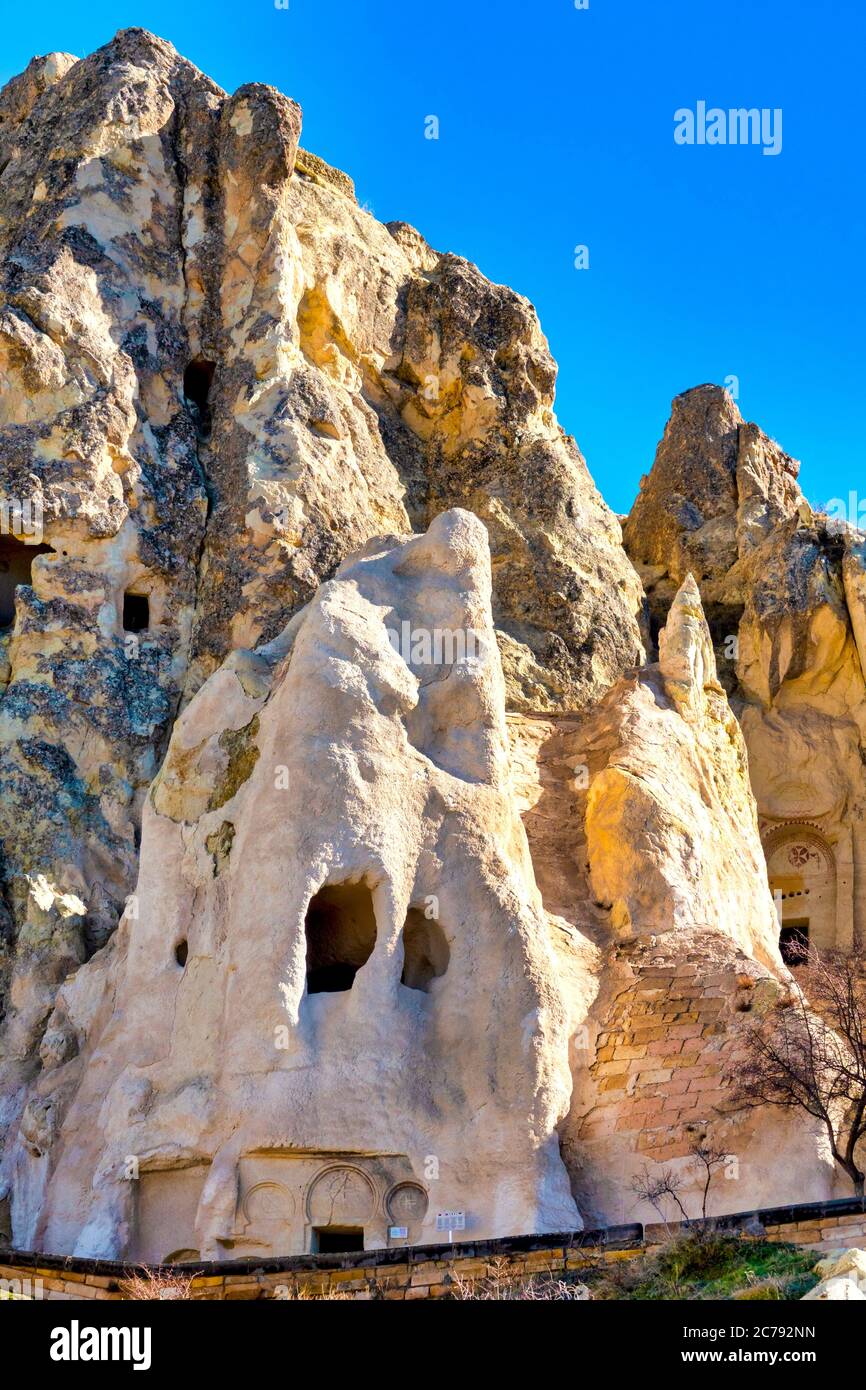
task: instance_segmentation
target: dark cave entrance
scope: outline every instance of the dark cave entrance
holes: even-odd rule
[[[186,366],[183,379],[183,392],[186,399],[195,409],[195,414],[200,435],[205,438],[210,435],[212,423],[212,415],[209,398],[216,366],[215,362],[204,359],[195,359]]]
[[[401,978],[402,985],[423,992],[428,992],[432,981],[446,973],[450,957],[450,950],[442,928],[436,920],[426,918],[420,909],[409,908],[403,931],[404,963]]]
[[[809,919],[805,918],[790,921],[780,928],[779,946],[783,961],[790,967],[802,966],[808,962],[809,942]]]
[[[30,585],[32,581],[32,561],[37,554],[53,553],[52,547],[43,544],[29,545],[8,535],[1,535],[0,540],[0,630],[11,628],[14,622],[15,612],[15,590],[18,585]]]
[[[326,1227],[313,1227],[311,1253],[339,1253],[364,1250],[364,1231],[362,1227],[350,1227],[328,1226]]]
[[[128,591],[124,594],[123,609],[123,629],[128,632],[137,633],[148,629],[150,620],[149,609],[149,600],[147,596]]]
[[[351,989],[356,975],[370,957],[376,941],[376,924],[371,892],[365,883],[325,886],[310,901],[305,920],[307,966],[306,986],[308,994],[323,992],[343,992]]]

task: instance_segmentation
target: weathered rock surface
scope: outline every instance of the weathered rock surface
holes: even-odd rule
[[[273,639],[346,556],[382,532],[406,534],[455,504],[471,508],[486,524],[494,558],[494,614],[512,707],[530,710],[585,709],[640,657],[639,585],[621,550],[619,528],[552,413],[555,368],[531,305],[454,255],[439,255],[405,224],[381,225],[355,204],[350,179],[298,148],[301,110],[281,94],[253,83],[229,97],[166,44],[141,30],[129,30],[80,63],[61,53],[37,60],[0,95],[0,488],[7,499],[33,503],[41,517],[39,554],[15,548],[8,571],[21,581],[4,650],[5,695],[0,706],[0,824],[5,912],[0,998],[9,987],[6,1071],[26,1080],[58,981],[110,936],[134,881],[142,799],[162,757],[177,710],[233,650]],[[139,617],[124,619],[126,594],[138,600]]]
[[[802,1301],[866,1301],[866,1295],[863,1291],[858,1281],[852,1277],[824,1277],[819,1284],[804,1296]]]
[[[732,399],[720,388],[706,386],[678,397],[654,463],[624,529],[624,542],[645,583],[654,629],[658,629],[687,570],[694,572],[713,635],[720,675],[743,729],[770,876],[784,925],[808,933],[816,946],[846,950],[866,939],[866,692],[864,681],[866,569],[863,534],[812,510],[795,483],[799,466],[753,425],[744,423]]]
[[[712,1188],[711,1215],[772,1203],[780,1187],[778,1152],[785,1152],[786,1182],[795,1174],[798,1200],[823,1200],[835,1193],[837,1180],[820,1135],[797,1118],[766,1110],[758,1116],[731,1109],[730,1086],[747,1027],[790,988],[778,954],[778,925],[766,878],[742,735],[716,676],[714,656],[696,585],[687,576],[671,608],[661,639],[661,661],[616,686],[593,714],[541,739],[541,747],[554,743],[556,763],[535,757],[541,780],[532,785],[530,760],[515,757],[518,791],[546,908],[559,913],[563,902],[580,905],[577,913],[554,925],[561,979],[572,1008],[573,1095],[568,1117],[560,1129],[562,1152],[586,1224],[658,1219],[658,1212],[637,1198],[631,1184],[647,1168],[678,1173],[688,1214],[700,1215],[703,1178],[691,1151],[701,1141],[730,1156],[730,1163]],[[572,864],[568,882],[550,866],[568,858]],[[532,736],[519,731],[518,748]],[[567,826],[567,844],[556,843]]]
[[[593,778],[587,801],[586,830],[591,885],[596,899],[610,905],[610,923],[613,931],[629,937],[636,928],[644,935],[704,926],[724,932],[746,951],[773,967],[779,965],[777,920],[764,876],[754,803],[749,792],[745,747],[739,728],[717,679],[713,651],[696,584],[689,575],[675,599],[660,639],[660,664],[612,692],[586,730],[595,745],[602,729],[613,747],[606,767]]]
[[[268,1247],[264,1184],[276,1223],[270,1239],[306,1249],[316,1224],[363,1226],[375,1245],[387,1243],[387,1214],[409,1213],[413,1240],[436,1239],[436,1209],[467,1208],[476,1234],[571,1227],[578,1221],[555,1135],[570,1092],[565,1016],[522,827],[511,802],[502,676],[490,614],[490,574],[484,526],[467,512],[450,511],[409,542],[379,541],[342,567],[274,644],[231,656],[183,711],[146,809],[136,907],[111,943],[61,990],[47,1036],[75,1040],[53,1050],[26,1108],[15,1185],[30,1200],[14,1207],[18,1241],[84,1253],[160,1258],[187,1245],[210,1257]],[[435,667],[406,662],[389,641],[388,628],[422,628],[433,614],[442,630],[476,632],[482,656]],[[324,967],[359,965],[352,987],[315,989],[316,905],[323,895],[342,927]],[[191,1188],[185,1213],[148,1195],[174,1174]],[[335,1216],[319,1221],[326,1188]]]
[[[645,1160],[685,1164],[696,1133],[733,1146],[744,1178],[718,1196],[717,1211],[792,1198],[833,1193],[833,1167],[809,1125],[762,1115],[735,1122],[725,1110],[726,1081],[747,1015],[788,990],[734,698],[767,806],[788,806],[774,738],[806,794],[817,749],[823,814],[853,827],[866,612],[862,540],[832,538],[799,498],[795,466],[712,387],[683,396],[626,531],[634,568],[578,451],[552,415],[555,368],[530,303],[398,222],[384,228],[356,204],[350,179],[300,148],[301,110],[284,95],[253,83],[229,97],[158,38],[130,29],[88,59],[40,58],[0,93],[0,488],[12,520],[0,536],[0,596],[10,623],[0,643],[0,831],[6,1019],[0,1039],[0,1118],[7,1132],[0,1187],[18,1245],[144,1259],[306,1251],[335,1236],[366,1244],[437,1239],[436,1212],[465,1210],[467,1234],[502,1235],[625,1218],[629,1180]],[[846,879],[814,881],[798,891],[836,914]],[[660,661],[646,665],[640,574],[646,584]],[[732,627],[741,647],[732,664],[721,640]]]
[[[582,732],[604,767],[590,785],[586,830],[591,888],[614,882],[616,899],[596,940],[545,913],[514,795],[502,676],[492,620],[486,530],[474,515],[450,510],[410,541],[378,540],[343,565],[273,643],[232,654],[182,712],[146,807],[138,888],[116,938],[62,986],[42,1044],[42,1066],[6,1162],[16,1242],[81,1254],[161,1259],[185,1249],[206,1256],[311,1248],[321,1228],[361,1228],[371,1244],[387,1243],[386,1217],[405,1213],[413,1241],[436,1239],[436,1210],[461,1209],[478,1236],[578,1226],[572,1187],[593,1213],[610,1220],[616,1209],[604,1178],[646,1157],[687,1154],[679,1127],[717,1128],[725,1048],[735,1044],[744,987],[780,990],[771,898],[757,860],[757,831],[736,727],[714,677],[709,639],[693,583],[686,583],[670,619],[664,664],[613,690]],[[696,1030],[669,1027],[672,1062],[646,1041],[641,968],[667,979],[685,951]],[[474,654],[444,661],[395,650],[405,626],[417,636],[433,618],[438,632],[474,633]],[[788,1123],[788,1151],[826,1192],[829,1180],[809,1128]],[[762,1120],[740,1130],[737,1151],[753,1168],[779,1140],[780,1128]],[[654,1118],[645,1105],[682,1065],[676,1110]],[[607,1066],[618,1027],[634,1065]],[[599,819],[604,804],[615,808],[619,846]]]

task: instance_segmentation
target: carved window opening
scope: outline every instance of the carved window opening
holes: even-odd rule
[[[199,434],[203,437],[209,436],[212,423],[212,415],[209,398],[215,371],[215,362],[204,359],[196,359],[188,364],[184,372],[183,385],[183,392],[187,402],[192,406]]]
[[[426,918],[422,911],[412,908],[408,912],[403,931],[404,960],[401,983],[410,988],[423,992],[429,992],[432,981],[445,973],[449,964],[450,950],[442,928],[436,920]]]
[[[313,1228],[312,1237],[312,1253],[339,1253],[364,1250],[364,1227],[332,1226]]]
[[[50,546],[41,544],[29,545],[9,535],[1,535],[0,540],[0,629],[12,628],[15,616],[15,590],[18,585],[30,585],[32,581],[32,563],[35,556],[40,554],[53,553]]]
[[[371,892],[365,883],[326,886],[315,895],[308,908],[305,921],[307,966],[306,988],[308,994],[323,992],[343,992],[351,989],[358,971],[365,965],[373,950],[376,939],[376,924]]]
[[[808,927],[809,948],[820,952],[836,949],[839,943],[837,876],[834,847],[816,827],[805,823],[789,822],[772,829],[764,838],[770,888],[776,903],[780,929]]]
[[[789,921],[780,929],[779,946],[783,961],[790,967],[796,967],[807,963],[809,944],[809,919],[803,918]]]
[[[128,632],[137,633],[145,631],[149,628],[150,617],[149,610],[149,598],[144,595],[128,591],[124,594],[123,607],[123,629]]]

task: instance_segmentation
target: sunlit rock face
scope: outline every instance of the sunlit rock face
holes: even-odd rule
[[[228,96],[156,37],[130,29],[89,58],[42,57],[0,93],[0,486],[5,499],[0,544],[0,806],[3,1026],[0,1036],[1,1214],[18,1246],[147,1260],[274,1254],[449,1239],[449,1211],[469,1237],[580,1228],[581,1219],[622,1220],[623,1192],[643,1156],[685,1163],[695,1126],[739,1147],[747,1179],[720,1198],[722,1210],[831,1192],[834,1178],[810,1126],[760,1117],[734,1130],[720,1110],[752,990],[764,1003],[788,990],[735,701],[780,857],[806,854],[786,901],[811,892],[829,921],[850,889],[841,857],[822,859],[820,825],[787,840],[817,759],[821,814],[854,827],[853,772],[866,626],[862,546],[845,536],[834,553],[797,494],[795,466],[710,387],[683,397],[627,531],[634,566],[576,448],[553,416],[555,368],[531,304],[399,222],[383,226],[357,205],[350,179],[300,147],[301,111],[287,96],[255,84]],[[768,1161],[783,1141],[801,1187]],[[722,642],[733,616],[740,651],[726,663]],[[662,629],[656,664],[641,636]]]
[[[864,750],[866,731],[866,652],[864,540],[860,531],[811,509],[796,483],[799,466],[754,425],[746,424],[725,390],[707,385],[678,396],[652,468],[624,528],[625,545],[643,579],[655,629],[663,623],[674,591],[688,569],[696,576],[711,629],[720,675],[743,729],[771,883],[785,934],[807,935],[818,948],[851,950],[866,938],[866,781]]]
[[[717,677],[713,648],[695,580],[687,575],[674,600],[660,638],[660,661],[621,681],[588,717],[567,721],[511,721],[515,785],[544,902],[550,914],[559,976],[571,1012],[573,1089],[569,1114],[560,1127],[561,1149],[584,1222],[657,1221],[660,1212],[636,1195],[634,1183],[665,1170],[673,1174],[688,1214],[701,1214],[705,1178],[692,1150],[702,1142],[730,1159],[713,1183],[709,1211],[716,1215],[774,1203],[783,1189],[807,1201],[842,1195],[822,1134],[800,1117],[771,1110],[743,1114],[729,1100],[749,1026],[788,997],[792,982],[779,957],[778,923],[767,881],[742,734]]]
[[[658,674],[651,670],[607,700],[596,718],[605,722],[614,751],[607,766],[593,779],[588,795],[586,826],[591,881],[595,898],[610,904],[612,928],[624,936],[705,927],[725,932],[747,952],[771,966],[779,965],[775,912],[763,875],[763,863],[742,735],[717,678],[712,646],[695,581],[689,575],[675,599],[661,635]]]
[[[468,512],[449,511],[409,542],[378,541],[345,565],[273,644],[231,656],[184,709],[145,810],[141,868],[134,908],[109,946],[62,988],[47,1036],[58,1039],[27,1105],[16,1155],[16,1237],[55,1249],[161,1259],[185,1246],[205,1255],[309,1249],[324,1228],[361,1228],[372,1245],[388,1243],[387,1223],[411,1226],[413,1240],[437,1240],[436,1208],[460,1208],[477,1235],[570,1228],[579,1223],[556,1137],[570,1094],[566,1016],[521,822],[510,795],[502,674],[490,614],[490,570],[484,526]],[[474,653],[433,666],[418,639],[407,662],[390,636],[407,623],[417,638],[431,625],[440,633],[475,635]],[[129,1155],[137,1156],[139,1178],[129,1181]]]
[[[731,1120],[718,1112],[741,1034],[743,997],[775,998],[786,990],[738,729],[717,680],[696,585],[687,580],[671,611],[660,665],[618,685],[579,729],[598,763],[584,811],[588,870],[575,898],[596,900],[598,923],[577,928],[547,909],[534,879],[532,830],[527,841],[505,715],[504,685],[492,618],[487,533],[477,516],[458,509],[441,514],[421,536],[373,541],[340,568],[272,643],[231,654],[183,710],[145,808],[139,885],[116,937],[62,986],[41,1045],[42,1066],[5,1159],[16,1243],[72,1253],[151,1260],[328,1249],[331,1240],[387,1245],[396,1226],[414,1243],[447,1239],[437,1213],[459,1210],[476,1236],[579,1228],[583,1207],[598,1220],[616,1219],[610,1173],[633,1175],[645,1158],[687,1156],[695,1128],[731,1144]],[[737,1150],[762,1196],[778,1193],[766,1161],[781,1135],[818,1196],[832,1190],[832,1174],[809,1127],[768,1117],[737,1127]],[[663,1094],[679,1063],[684,1091],[672,1113]],[[669,1008],[700,1020],[697,1030],[664,1023]],[[434,653],[446,633],[455,644],[447,660]],[[728,1189],[725,1210],[736,1209],[744,1189]],[[649,1048],[647,1028],[677,1060]],[[663,977],[670,999],[642,984]]]
[[[194,421],[182,395],[184,368],[190,356],[190,300],[178,184],[219,91],[163,44],[133,32],[82,63],[60,53],[36,60],[0,94],[0,489],[7,505],[0,544],[0,579],[4,584],[0,726],[0,832],[7,925],[2,983],[7,1015],[2,1066],[7,1103],[36,1061],[35,1053],[59,980],[109,938],[135,879],[141,802],[163,754],[185,678],[208,501]]]
[[[4,528],[0,596],[8,630],[0,645],[0,838],[3,854],[3,953],[0,976],[7,1095],[29,1076],[57,983],[110,937],[135,880],[141,807],[179,709],[232,650],[273,639],[345,557],[382,532],[409,533],[452,505],[467,506],[485,521],[494,561],[494,615],[511,704],[531,711],[586,707],[641,656],[638,583],[620,548],[618,523],[597,496],[580,454],[552,415],[555,368],[531,305],[454,255],[440,255],[406,224],[381,225],[356,204],[350,179],[299,148],[300,109],[274,89],[250,84],[229,97],[165,43],[141,30],[127,30],[81,62],[63,53],[36,60],[0,94],[0,489],[18,511]]]

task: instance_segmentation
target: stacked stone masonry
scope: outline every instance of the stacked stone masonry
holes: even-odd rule
[[[667,1242],[685,1228],[673,1222],[667,1226],[634,1224],[594,1231],[485,1241],[447,1247],[422,1247],[281,1260],[224,1262],[193,1278],[189,1297],[198,1300],[283,1300],[338,1296],[361,1300],[409,1300],[459,1296],[460,1286],[489,1278],[517,1280],[546,1275],[560,1277],[598,1262],[635,1259]],[[136,1271],[119,1263],[51,1257],[9,1251],[0,1260],[0,1288],[47,1300],[123,1300],[120,1283]],[[720,1228],[755,1233],[760,1222],[767,1240],[809,1246],[822,1253],[843,1248],[866,1248],[866,1211],[854,1199],[739,1214],[719,1219]],[[159,1272],[189,1275],[196,1266],[161,1266]]]

